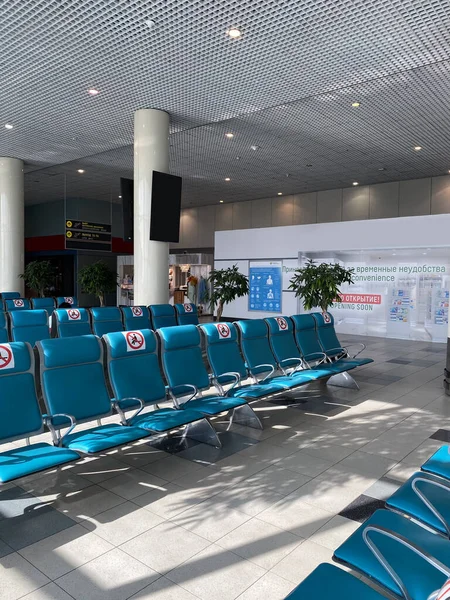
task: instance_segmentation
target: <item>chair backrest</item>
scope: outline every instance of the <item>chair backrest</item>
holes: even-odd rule
[[[317,337],[316,322],[312,314],[303,314],[299,315],[294,315],[290,317],[294,325],[295,341],[303,357],[317,355],[316,358],[324,352]]]
[[[182,304],[174,304],[177,322],[180,325],[185,325],[190,324],[197,325],[199,324],[197,308],[195,304],[186,303]]]
[[[125,330],[137,330],[152,329],[151,324],[149,311],[146,306],[126,306],[121,308]]]
[[[52,324],[56,322],[56,337],[63,338],[89,335],[92,334],[88,310],[81,308],[64,309],[56,309],[54,312]]]
[[[252,320],[244,320],[234,323],[240,334],[240,339],[241,349],[247,366],[253,374],[268,372],[270,368],[266,367],[256,368],[260,365],[270,365],[277,369],[277,362],[273,354],[269,343],[267,326],[263,319],[256,319]]]
[[[17,299],[21,297],[20,292],[1,292],[0,294],[0,298],[3,300],[10,299]]]
[[[164,327],[169,327],[176,326],[177,324],[174,308],[171,304],[158,304],[156,305],[151,305],[148,307],[150,311],[152,323],[154,330]]]
[[[334,317],[329,312],[323,313],[316,312],[311,314],[315,320],[318,338],[324,352],[331,356],[335,356],[341,353],[340,346],[341,348],[341,343],[337,337],[334,326]]]
[[[148,329],[138,331],[131,331],[110,333],[104,336],[106,344],[107,368],[111,387],[117,400],[135,397],[139,398],[147,404],[154,404],[166,400],[165,384],[160,370],[158,356],[158,341],[154,332]]]
[[[166,378],[171,388],[185,384],[195,385],[200,390],[204,390],[209,388],[209,375],[203,362],[201,346],[201,341],[200,332],[196,326],[192,325],[185,325],[174,328],[170,327],[161,328],[158,331],[161,343],[161,356],[163,368]],[[176,395],[182,395],[190,392],[191,390],[187,388],[185,389],[177,390]]]
[[[55,308],[55,300],[49,296],[45,298],[32,298],[31,301],[33,309],[45,309],[50,317],[52,315]]]
[[[120,309],[117,307],[98,307],[96,308],[91,308],[90,310],[92,326],[92,330],[94,334],[100,337],[108,333],[125,330],[122,320],[122,315]]]
[[[4,442],[27,437],[33,434],[40,433],[43,429],[43,425],[36,391],[34,371],[34,355],[30,345],[22,342],[0,343],[0,387],[1,391],[0,414],[0,441]]]
[[[294,333],[294,327],[290,317],[272,317],[265,319],[269,332],[269,340],[272,351],[278,363],[285,368],[299,365],[299,359],[301,359],[301,354],[295,342]],[[291,361],[287,359],[298,359]]]
[[[71,338],[62,338],[43,340],[36,344],[39,354],[41,387],[46,409],[49,415],[61,413],[72,415],[79,422],[88,421],[106,416],[111,414],[111,402],[104,375],[102,342],[94,335]]]
[[[8,330],[8,325],[7,314],[4,312],[0,311],[0,343],[6,343],[9,341]]]
[[[18,310],[31,310],[31,305],[29,300],[25,298],[15,298],[13,299],[8,299],[4,300],[4,306],[6,311],[11,312]]]
[[[50,333],[48,321],[48,315],[45,309],[39,309],[35,310],[20,310],[14,311],[10,314],[11,324],[11,335],[14,342],[27,342],[33,347],[38,340],[50,339]]]
[[[241,354],[238,342],[237,329],[230,324],[218,322],[220,323],[206,323],[201,325],[200,328],[203,333],[205,341],[205,348],[209,364],[213,372],[216,377],[228,372],[236,372],[243,378],[247,378],[247,372],[244,361]],[[225,384],[234,380],[234,377],[221,379],[221,383]]]
[[[77,297],[73,296],[69,296],[71,297],[57,297],[56,300],[57,307],[59,307],[62,303],[66,303],[71,305],[71,306],[75,308],[78,307],[78,301]]]

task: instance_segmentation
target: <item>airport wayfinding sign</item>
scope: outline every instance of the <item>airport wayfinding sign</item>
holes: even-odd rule
[[[95,223],[76,219],[66,219],[65,228],[65,245],[66,249],[105,251],[110,252],[112,248],[112,236],[110,224]]]

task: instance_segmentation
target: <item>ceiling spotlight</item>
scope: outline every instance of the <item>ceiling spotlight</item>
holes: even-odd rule
[[[423,148],[420,146],[415,146],[414,149],[415,151],[419,151]]]
[[[230,181],[232,180],[228,177],[224,179],[226,180],[225,181],[229,182]]]
[[[282,196],[282,192],[278,192],[277,194],[278,196]]]
[[[79,169],[76,171],[80,174],[86,173],[85,172],[85,170],[83,169]]]
[[[233,27],[229,29],[228,29],[226,33],[230,38],[235,39],[240,38],[242,34],[240,30],[234,27]]]
[[[354,102],[352,102],[352,107],[356,108],[360,107],[360,102],[356,101]]]
[[[449,175],[450,174],[450,170],[448,170]]]
[[[120,195],[117,197],[120,199],[122,199],[122,196]]]
[[[220,203],[224,203],[224,200],[219,200]]]
[[[13,129],[13,125],[8,123],[6,123],[5,126],[5,128],[11,130],[9,129]]]
[[[421,254],[425,255],[428,253],[424,252]]]
[[[251,148],[254,152],[255,151],[259,149],[259,146],[255,145],[252,145]]]
[[[155,25],[155,21],[151,19],[149,19],[145,21],[145,23],[149,29],[152,29]]]
[[[96,96],[100,93],[99,90],[98,90],[94,88],[90,88],[89,90],[88,88],[88,94],[92,96]]]
[[[359,184],[359,182],[355,182],[357,181],[353,182],[352,186],[353,185],[354,186],[358,186]]]
[[[225,134],[226,137],[231,139],[232,138],[234,137],[234,134],[230,132],[229,132]]]

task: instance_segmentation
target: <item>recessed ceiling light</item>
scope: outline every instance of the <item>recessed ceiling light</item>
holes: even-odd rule
[[[120,199],[123,197],[120,195],[117,197]]]
[[[232,138],[234,137],[234,134],[230,132],[229,132],[225,134],[226,137],[231,139]]]
[[[357,181],[353,182],[352,186],[353,185],[354,186],[358,186],[359,184],[359,182],[355,182]]]
[[[448,170],[449,175],[450,174],[450,170]]]
[[[149,29],[152,29],[155,25],[155,21],[151,19],[149,19],[145,21],[145,23]]]
[[[394,256],[396,256],[396,253],[394,252],[391,254]]]
[[[224,203],[224,200],[219,200],[220,203]]]
[[[356,101],[352,103],[352,107],[356,107],[354,108],[360,107],[360,102]]]
[[[224,181],[228,181],[227,182],[232,180],[228,177],[224,179],[226,180]]]
[[[5,128],[11,130],[9,129],[13,129],[13,125],[8,123],[6,123],[5,126]]]
[[[97,96],[100,92],[100,91],[94,88],[90,88],[89,90],[88,88],[88,94],[92,96]]]
[[[419,151],[423,148],[420,146],[415,146],[414,149],[415,151]]]
[[[232,27],[226,31],[227,35],[231,38],[236,39],[240,37],[241,37],[242,33],[241,32],[238,28],[234,27]]]
[[[252,145],[251,148],[254,152],[255,151],[259,149],[259,146],[255,145]]]
[[[76,171],[80,174],[86,173],[85,172],[85,170],[83,169],[79,169]]]
[[[421,254],[425,255],[428,253],[424,252]]]
[[[277,195],[281,196],[282,194],[282,192],[278,192]]]

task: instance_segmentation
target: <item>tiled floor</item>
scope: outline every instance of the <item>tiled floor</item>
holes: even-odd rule
[[[253,404],[264,425],[264,432],[234,425],[229,432],[224,417],[215,422],[224,446],[220,450],[175,436],[138,444],[50,472],[30,477],[0,488],[0,600],[151,600],[282,600],[318,563],[331,560],[333,551],[442,444],[450,442],[450,399],[444,395],[442,386],[445,346],[419,342],[367,338],[367,352],[376,362],[355,372],[360,391],[316,385],[301,389],[287,398]]]

